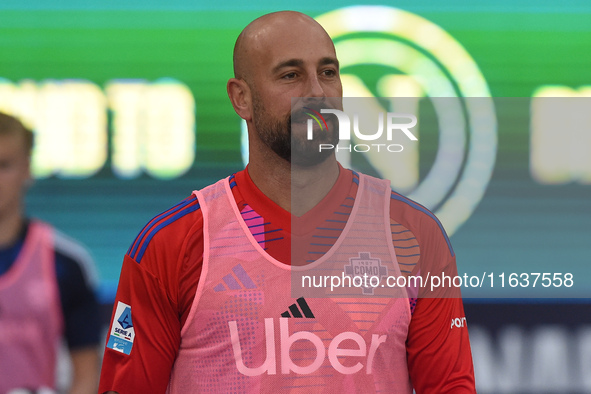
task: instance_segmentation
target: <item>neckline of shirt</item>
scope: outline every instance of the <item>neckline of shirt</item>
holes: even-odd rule
[[[356,185],[353,181],[353,171],[343,168],[339,163],[339,175],[331,191],[312,209],[300,217],[295,216],[281,207],[264,194],[254,183],[248,173],[248,166],[235,174],[236,187],[232,188],[233,194],[240,211],[243,204],[247,204],[259,215],[263,217],[266,222],[272,222],[274,226],[290,234],[303,235],[312,231],[323,224],[325,218],[337,210],[346,198],[355,196],[357,189]]]

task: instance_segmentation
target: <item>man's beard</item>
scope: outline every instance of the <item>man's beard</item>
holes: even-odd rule
[[[325,133],[315,133],[314,140],[307,140],[305,130],[305,125],[306,119],[303,112],[295,114],[295,120],[303,131],[297,135],[292,135],[292,117],[291,113],[281,118],[275,118],[267,112],[257,95],[253,95],[253,121],[259,137],[271,150],[281,158],[294,165],[302,167],[311,167],[323,162],[334,153],[334,149],[325,149],[320,151],[319,144],[331,144],[334,148],[338,143],[338,132],[335,126],[331,124],[330,130]]]

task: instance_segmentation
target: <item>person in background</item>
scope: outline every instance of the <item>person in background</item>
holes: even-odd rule
[[[33,143],[33,133],[14,117],[0,112],[0,393],[51,393],[56,391],[56,370],[59,346],[65,337],[72,363],[71,394],[95,393],[98,386],[100,322],[98,306],[94,291],[96,280],[95,268],[89,254],[81,245],[44,222],[26,217],[24,198],[31,181],[31,158]]]

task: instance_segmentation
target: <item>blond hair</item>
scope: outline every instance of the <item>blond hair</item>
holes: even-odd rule
[[[25,149],[30,156],[33,148],[34,140],[34,136],[32,131],[26,127],[25,127],[23,123],[15,117],[4,113],[0,112],[0,136],[5,135],[21,135],[25,143]]]

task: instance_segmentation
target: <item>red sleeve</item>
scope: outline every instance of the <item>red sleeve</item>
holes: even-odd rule
[[[469,340],[462,301],[460,298],[419,298],[410,324],[407,342],[407,351],[409,372],[416,394],[427,393],[476,393],[475,386],[473,365]]]
[[[126,255],[124,260],[107,340],[101,373],[99,393],[114,391],[121,394],[148,393],[165,393],[169,380],[171,371],[180,343],[180,332],[191,306],[201,270],[203,249],[202,226],[202,216],[195,201],[190,205],[175,210],[171,213],[159,215],[144,228]],[[135,333],[129,354],[115,350],[108,346],[113,327],[120,327],[119,322],[115,321],[117,308],[120,302],[130,307],[131,322]]]
[[[460,290],[456,288],[441,288],[431,292],[421,288],[410,324],[407,340],[407,357],[410,379],[417,394],[428,393],[476,393],[472,357],[468,333]],[[425,208],[398,195],[393,195],[391,206],[391,216],[409,229],[416,238],[420,250],[418,263],[413,270],[412,275],[420,274],[425,279],[426,274],[456,276],[457,272],[455,255],[443,227],[435,216]]]
[[[170,300],[160,282],[157,278],[128,256],[125,255],[113,315],[111,321],[112,327],[116,306],[121,302],[131,306],[131,314],[135,335],[129,355],[116,351],[106,346],[102,367],[99,392],[115,391],[121,394],[142,393],[164,393],[168,383],[171,369],[180,341],[180,323],[176,310],[176,305]]]

